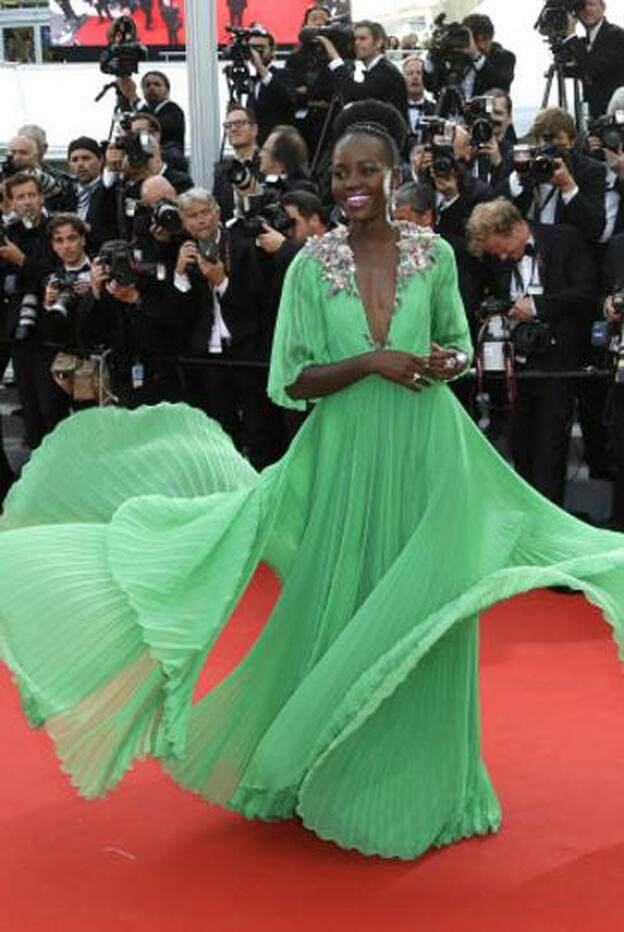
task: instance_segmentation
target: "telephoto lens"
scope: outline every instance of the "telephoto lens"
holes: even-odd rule
[[[18,321],[14,336],[15,342],[24,342],[31,338],[34,333],[38,319],[39,300],[36,294],[28,293],[24,295],[19,311]]]

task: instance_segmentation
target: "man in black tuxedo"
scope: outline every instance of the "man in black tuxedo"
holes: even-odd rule
[[[517,367],[554,372],[578,368],[589,348],[591,326],[597,292],[596,272],[590,251],[576,230],[563,226],[531,226],[510,201],[501,198],[476,207],[466,229],[472,251],[494,257],[489,270],[491,290],[496,297],[513,303],[507,315],[514,329]],[[517,471],[546,497],[560,505],[564,499],[567,456],[574,397],[570,383],[554,378],[541,380],[518,380],[516,405],[512,413],[512,454]],[[536,336],[541,330],[542,346],[521,356],[518,348],[521,327],[534,329],[523,334]]]
[[[577,15],[587,34],[585,38],[574,35],[577,22],[575,17],[569,16],[569,37],[566,41],[566,47],[574,58],[583,81],[585,97],[592,118],[597,118],[606,112],[609,101],[614,91],[624,84],[624,29],[605,20],[606,4],[603,0],[586,0],[577,10]]]
[[[611,518],[611,526],[618,531],[624,531],[624,383],[618,379],[613,386],[611,395],[610,416],[608,424],[611,456],[614,472],[614,494]],[[614,236],[608,245],[604,267],[602,292],[604,297],[603,308],[605,316],[611,323],[614,332],[624,333],[624,316],[620,307],[614,303],[614,293],[624,291],[624,234]]]
[[[423,75],[424,62],[418,55],[409,55],[401,64],[407,92],[408,126],[410,137],[414,140],[421,142],[421,135],[420,131],[421,121],[424,116],[432,116],[435,112],[435,103],[426,97]]]
[[[171,297],[167,303],[173,322],[187,331],[186,354],[228,362],[268,362],[267,317],[271,287],[266,275],[262,255],[253,237],[246,232],[242,220],[223,228],[219,223],[219,207],[210,193],[197,187],[179,197],[178,201],[186,238],[179,251]],[[285,446],[282,416],[266,395],[267,372],[263,368],[205,365],[190,373],[191,401],[220,423],[256,468],[261,469],[282,456]]]
[[[258,127],[258,144],[262,145],[276,124],[294,124],[295,90],[289,71],[272,64],[275,51],[275,40],[272,34],[266,32],[265,34],[252,36],[249,40],[251,63],[255,67],[256,74],[246,105],[255,112]]]
[[[385,56],[386,38],[385,31],[379,23],[364,20],[354,24],[354,46],[356,59],[362,62],[365,68],[364,81],[356,82],[349,67],[342,58],[331,41],[323,36],[318,36],[318,42],[322,44],[329,59],[328,67],[336,89],[345,103],[358,100],[373,99],[392,104],[407,121],[408,116],[406,83],[401,73]]]
[[[117,79],[118,86],[124,97],[128,102],[129,108],[152,115],[157,119],[160,126],[161,143],[164,149],[172,147],[184,158],[185,136],[185,117],[184,112],[180,106],[170,99],[170,82],[167,76],[159,71],[149,71],[144,74],[141,80],[141,88],[145,99],[142,103],[139,98],[135,81],[128,75]]]
[[[214,165],[213,194],[219,206],[221,222],[226,222],[234,216],[237,207],[235,189],[229,176],[234,167],[245,166],[248,170],[249,188],[260,176],[259,150],[257,145],[258,129],[255,113],[250,109],[237,104],[231,104],[227,111],[223,126],[228,143],[233,151],[233,156],[226,157]]]
[[[489,17],[477,13],[465,18],[462,25],[466,27],[470,42],[451,61],[443,55],[430,51],[425,59],[424,76],[425,87],[438,98],[451,78],[453,84],[458,84],[465,99],[483,95],[488,89],[496,87],[508,92],[514,79],[516,58],[514,54],[493,41],[494,27]]]
[[[539,112],[530,133],[531,138],[539,145],[547,144],[556,148],[555,170],[549,182],[530,185],[516,169],[496,187],[496,193],[513,201],[524,216],[532,222],[544,224],[567,224],[578,228],[589,242],[599,242],[605,229],[605,201],[604,197],[606,178],[604,165],[586,156],[576,148],[577,133],[574,120],[567,111],[553,107]]]

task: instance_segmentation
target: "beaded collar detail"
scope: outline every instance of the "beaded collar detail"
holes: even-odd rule
[[[356,281],[356,271],[354,255],[348,240],[348,227],[340,226],[324,235],[310,238],[303,249],[321,265],[321,278],[328,283],[330,296],[343,292],[355,297],[359,296]],[[395,311],[399,301],[400,293],[416,273],[424,273],[433,266],[436,260],[437,246],[439,236],[406,221],[397,221],[392,224],[399,231],[399,238],[397,242],[398,260],[395,305]]]

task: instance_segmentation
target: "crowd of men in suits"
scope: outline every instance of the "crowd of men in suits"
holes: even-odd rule
[[[66,173],[47,165],[45,132],[35,125],[18,128],[4,170],[0,262],[1,338],[0,377],[12,359],[24,420],[24,445],[34,449],[59,420],[83,406],[108,400],[128,406],[184,399],[218,420],[258,469],[280,457],[301,422],[272,406],[265,391],[273,329],[286,268],[307,239],[342,221],[332,204],[328,169],[334,116],[351,101],[373,99],[391,103],[404,117],[407,129],[402,185],[395,195],[394,215],[440,233],[455,249],[461,290],[478,351],[480,399],[488,398],[490,436],[506,432],[515,467],[549,499],[563,504],[570,428],[578,410],[591,475],[615,481],[614,525],[624,528],[624,389],[615,378],[575,381],[556,374],[617,361],[624,288],[624,125],[618,142],[620,110],[624,119],[624,30],[608,22],[603,0],[584,0],[564,42],[582,84],[594,130],[580,132],[572,115],[556,106],[538,112],[527,138],[519,141],[514,130],[512,94],[516,57],[494,40],[494,26],[487,16],[472,14],[462,22],[466,44],[452,78],[462,112],[440,113],[450,74],[435,49],[390,60],[381,25],[363,20],[348,30],[353,52],[348,56],[324,6],[309,7],[303,24],[322,31],[298,45],[278,66],[274,37],[258,28],[249,37],[250,84],[247,99],[229,102],[223,123],[227,154],[216,164],[212,192],[194,186],[185,156],[185,114],[171,98],[166,74],[146,71],[139,89],[131,78],[118,78],[119,92],[127,102],[125,119],[107,146],[80,135],[68,147]],[[613,351],[592,346],[593,323],[603,317]],[[467,379],[456,386],[461,400],[475,417],[475,381]],[[0,495],[13,478],[6,459],[0,458]],[[493,345],[497,344],[500,365],[490,367]]]

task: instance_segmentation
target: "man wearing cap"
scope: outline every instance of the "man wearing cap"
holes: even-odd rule
[[[89,247],[97,248],[102,239],[106,237],[106,231],[100,231],[99,215],[102,188],[101,175],[103,163],[103,154],[100,146],[95,139],[85,136],[81,136],[71,141],[68,148],[67,160],[74,185],[75,202],[73,211],[86,223],[89,230]]]

